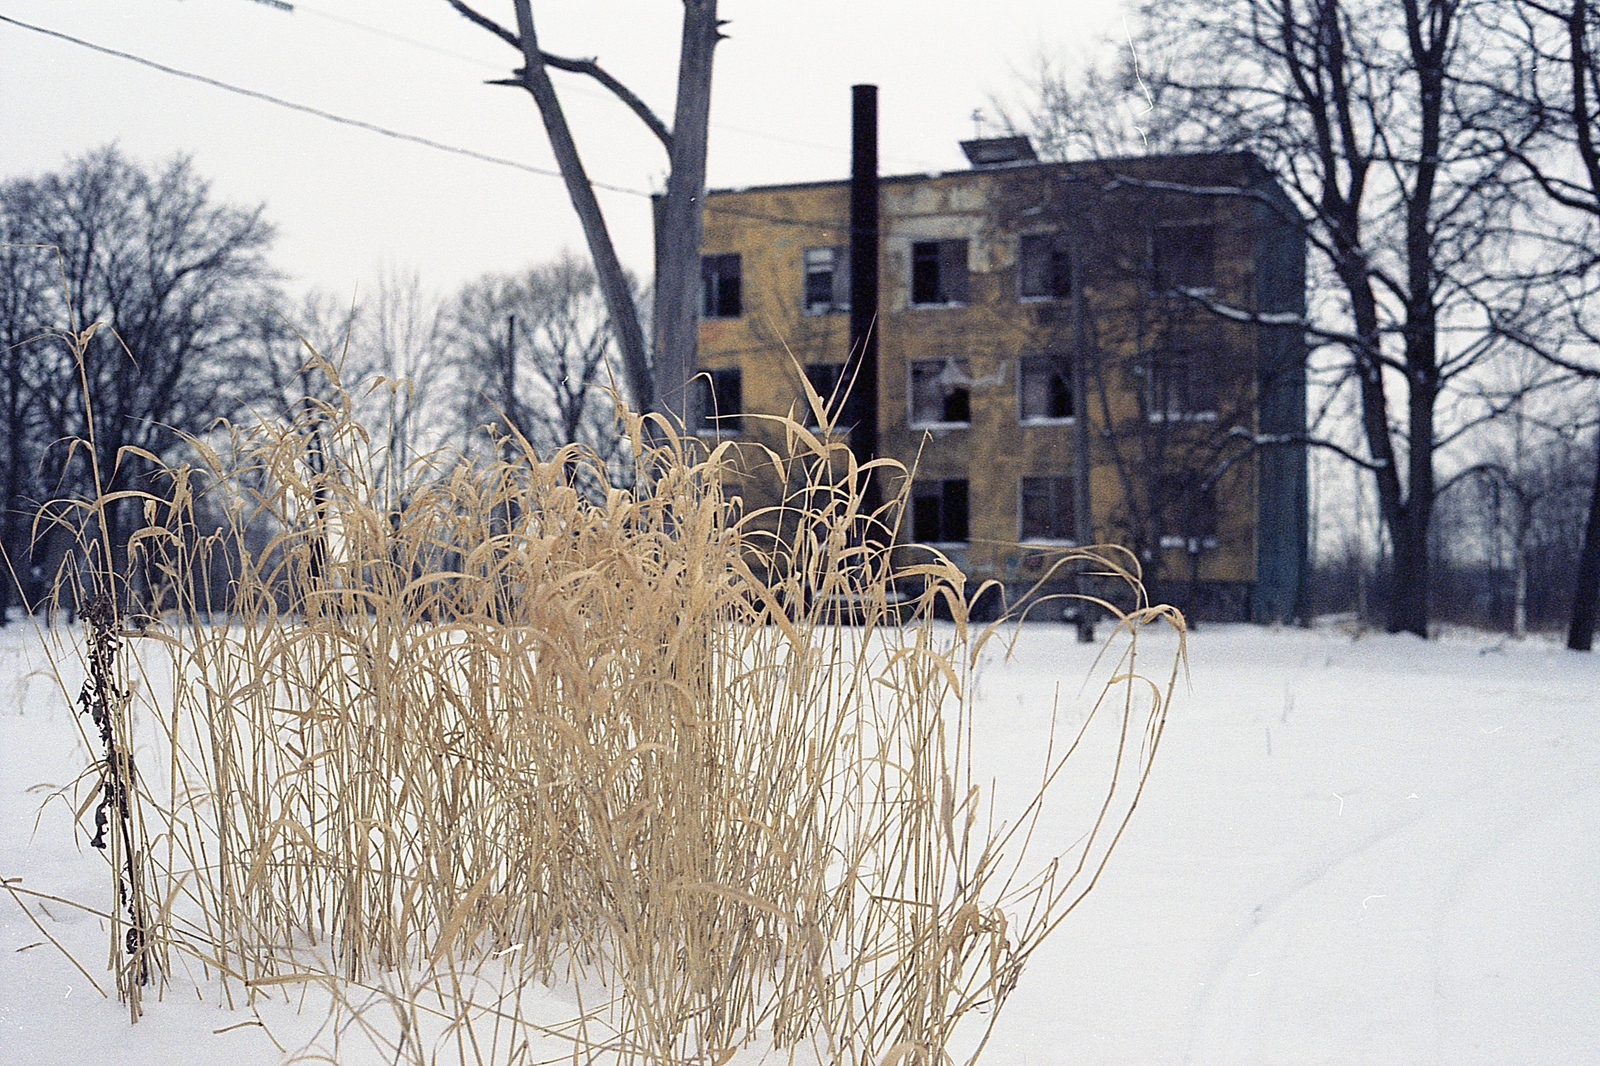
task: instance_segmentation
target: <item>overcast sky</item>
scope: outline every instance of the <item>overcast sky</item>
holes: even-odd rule
[[[417,268],[428,285],[447,290],[485,271],[516,269],[583,244],[560,180],[411,144],[232,94],[0,21],[0,177],[39,173],[113,139],[145,162],[188,152],[220,198],[264,204],[280,232],[274,259],[295,281],[349,293],[367,287],[382,263]],[[1115,3],[1071,0],[722,0],[729,38],[717,48],[709,168],[713,188],[847,177],[850,85],[863,81],[880,85],[881,167],[888,174],[965,167],[956,142],[974,134],[973,108],[992,113],[991,96],[1014,97],[1042,54],[1077,62],[1103,36],[1123,33]],[[506,76],[519,57],[507,45],[457,16],[443,0],[315,0],[288,13],[252,0],[0,0],[0,14],[156,62],[380,126],[540,167],[555,168],[532,102],[521,89],[484,86],[484,79]],[[681,5],[673,0],[534,0],[541,45],[555,54],[596,57],[671,123]],[[662,187],[665,153],[632,114],[589,79],[557,72],[555,77],[592,178],[643,194]],[[651,257],[648,199],[627,193],[600,193],[623,261],[645,275]],[[510,0],[478,0],[478,10],[514,25]]]

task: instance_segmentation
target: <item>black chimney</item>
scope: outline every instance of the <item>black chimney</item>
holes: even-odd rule
[[[845,381],[853,381],[840,420],[849,427],[849,447],[860,465],[871,461],[877,453],[878,383],[879,204],[876,85],[854,85],[853,93],[849,263],[850,273],[850,354],[844,373]],[[866,487],[868,507],[875,507],[878,499],[871,481]]]

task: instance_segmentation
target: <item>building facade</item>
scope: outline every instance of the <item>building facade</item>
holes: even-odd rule
[[[1140,559],[1151,594],[1202,618],[1283,621],[1304,615],[1307,531],[1304,332],[1305,238],[1290,204],[1259,162],[1247,154],[1186,155],[1075,163],[1038,163],[1023,138],[966,143],[970,171],[879,178],[876,451],[915,471],[901,536],[940,549],[974,581],[997,580],[1014,603],[1067,547],[1082,543],[1121,543]],[[802,377],[837,410],[850,358],[850,182],[839,181],[709,192],[706,199],[700,348],[702,435],[777,445],[780,431],[746,414],[808,414]],[[753,477],[745,490],[761,503],[762,487]]]

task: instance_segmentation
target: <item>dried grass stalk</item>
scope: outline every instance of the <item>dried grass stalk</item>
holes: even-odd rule
[[[723,1062],[754,1035],[848,1066],[942,1063],[963,1018],[989,1026],[1033,950],[1091,886],[1131,812],[1156,748],[1178,665],[1151,683],[1133,669],[1138,630],[1158,619],[1183,631],[1176,611],[1143,604],[1132,562],[1101,552],[1066,557],[1124,582],[1137,607],[1120,613],[1121,661],[1075,738],[1053,739],[1036,800],[998,830],[971,777],[971,670],[994,629],[969,626],[960,572],[936,552],[890,549],[904,498],[862,515],[859,471],[843,448],[789,420],[787,453],[763,452],[760,465],[793,491],[780,507],[748,515],[726,489],[732,456],[629,418],[641,491],[612,486],[603,463],[574,447],[542,460],[521,440],[488,463],[435,455],[405,471],[403,496],[377,476],[376,448],[343,401],[307,407],[294,423],[229,429],[225,441],[191,441],[197,464],[166,468],[128,563],[154,623],[114,663],[151,674],[142,691],[160,693],[151,774],[129,781],[152,837],[135,842],[149,964],[164,979],[182,959],[221,980],[231,1002],[322,988],[399,1061],[533,1061],[554,1040],[573,1061]],[[1098,721],[1110,737],[1080,843],[1025,877],[1017,864],[1048,793]],[[536,982],[574,987],[580,1007],[569,1024],[554,1024],[527,1004]],[[933,622],[935,602],[947,604],[954,625]]]

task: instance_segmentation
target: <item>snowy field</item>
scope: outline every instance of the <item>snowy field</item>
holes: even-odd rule
[[[1427,643],[1408,637],[1212,626],[1191,636],[1189,684],[1181,686],[1145,798],[1100,884],[1032,960],[1004,1012],[984,1062],[1009,1066],[1092,1063],[1432,1064],[1600,1063],[1600,657],[1568,653],[1551,643],[1462,634]],[[281,1060],[261,1029],[181,984],[130,1028],[124,1008],[100,996],[9,896],[0,894],[0,1063],[250,1065]],[[103,858],[73,839],[67,803],[39,804],[52,787],[68,783],[90,759],[34,635],[18,625],[0,631],[0,874],[34,890],[108,907]],[[1061,626],[1034,626],[1023,632],[1013,661],[988,663],[978,689],[982,766],[1004,797],[1036,775],[1057,687],[1067,708],[1094,657]],[[32,902],[31,913],[109,991],[101,920],[58,904]]]

